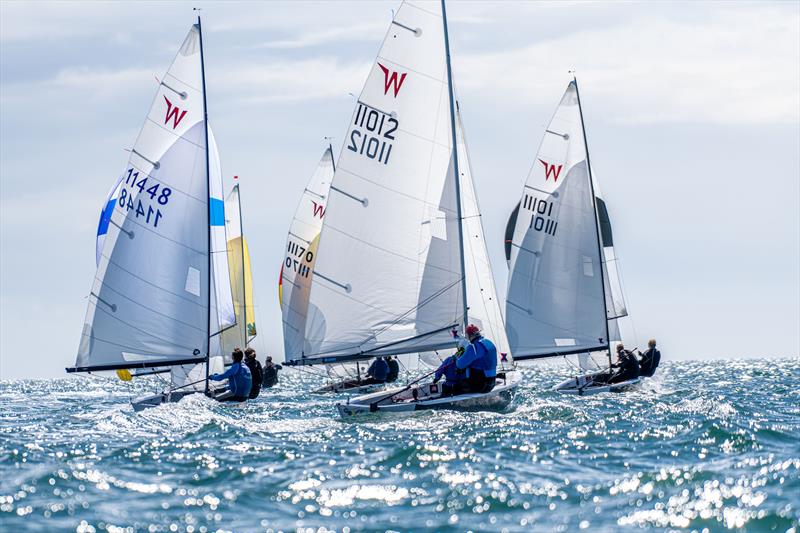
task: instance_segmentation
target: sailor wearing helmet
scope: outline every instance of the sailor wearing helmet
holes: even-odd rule
[[[497,352],[495,345],[489,340],[484,338],[476,325],[470,323],[465,330],[469,343],[463,353],[456,361],[457,368],[467,370],[467,379],[465,384],[465,392],[480,393],[487,393],[494,388],[496,380]]]

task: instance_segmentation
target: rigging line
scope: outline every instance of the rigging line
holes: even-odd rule
[[[392,118],[396,118],[398,114],[394,111],[389,112],[365,102],[360,99],[357,99],[357,103],[362,105],[368,108],[391,117]]]
[[[176,297],[184,301],[200,307],[204,307],[203,305],[181,295],[170,291],[151,282],[142,278],[130,271],[126,269],[116,262],[111,260],[110,257],[103,255],[109,264],[121,270],[129,275],[146,284],[151,286],[156,289]],[[102,287],[106,287],[117,292],[114,288],[103,279],[101,279],[95,276],[95,280],[99,282]]]
[[[157,176],[148,172],[136,164],[129,160],[130,166],[148,179],[152,179],[159,182],[163,186],[170,188],[173,192],[177,192],[189,199],[195,200],[197,202],[207,206],[208,202],[184,190],[168,180],[161,176]]]
[[[131,148],[131,153],[138,155],[138,156],[151,164],[155,169],[159,169],[160,167],[160,162],[156,161],[153,161],[143,155],[134,148],[132,150]]]
[[[99,310],[120,323],[151,338],[156,339],[168,345],[169,345],[188,350],[194,350],[195,348],[184,346],[148,332],[124,320],[117,317],[113,314],[106,311],[101,307],[96,307],[97,310]]]
[[[417,258],[412,258],[374,244],[331,225],[326,225],[327,229],[334,231],[353,240],[361,243],[375,250],[386,253],[395,257],[423,266],[427,266],[441,272],[453,275],[463,275],[462,273],[453,271],[433,264],[427,264]]]
[[[555,135],[562,138],[566,141],[570,138],[568,133],[563,134],[552,131],[546,128],[545,132],[548,133]]]
[[[190,126],[188,126],[186,132],[183,134],[178,134],[176,131],[166,128],[165,125],[153,120],[153,119],[148,116],[146,120],[163,131],[173,136],[176,140],[168,147],[170,148],[174,147],[179,139],[201,150],[206,150],[203,146],[195,142],[189,138],[184,135],[192,128],[201,121],[196,122]],[[159,168],[160,164],[159,166],[154,168]]]
[[[171,242],[184,248],[194,253],[199,254],[203,254],[205,253],[195,249],[190,246],[180,242],[160,233],[155,231],[147,226],[139,223],[132,217],[126,214],[124,220],[131,223],[144,230],[149,232],[153,235],[165,240]],[[113,226],[121,227],[112,221]],[[130,235],[128,235],[131,239]]]
[[[134,232],[132,231],[126,230],[121,226],[118,224],[113,220],[113,214],[112,212],[112,216],[109,217],[109,223],[113,225],[119,229],[122,232],[127,235],[129,239],[133,239],[134,237]]]
[[[408,26],[396,21],[397,20],[392,20],[392,24],[396,25],[413,33],[417,37],[421,36],[422,30],[419,28],[412,28]]]
[[[168,71],[164,74],[164,78],[169,77],[178,82],[193,90],[198,93],[200,93],[201,89],[196,87],[184,80],[176,76],[169,71]]]
[[[414,196],[396,189],[391,188],[384,184],[370,179],[348,169],[344,169],[340,172],[345,172],[352,176],[360,179],[365,182],[400,196],[414,201],[426,206],[435,208],[446,213],[456,214],[455,210],[449,209],[447,207],[443,207],[438,203],[431,202],[425,199]],[[431,156],[428,160],[428,172],[430,172],[433,159]],[[434,148],[432,145],[431,150],[432,155]],[[444,148],[450,149],[449,146]],[[436,145],[440,147],[444,145]]]
[[[369,203],[368,198],[360,198],[352,194],[338,188],[332,185],[331,185],[329,189],[335,191],[345,196],[350,198],[355,201],[361,203],[363,207],[367,207]]]
[[[190,323],[185,322],[174,317],[163,313],[127,296],[108,285],[104,285],[104,287],[125,299],[158,315],[178,323],[196,330],[200,332],[204,331]],[[97,295],[93,293],[89,293],[110,307],[112,307],[116,310],[116,304],[110,304],[102,299]]]

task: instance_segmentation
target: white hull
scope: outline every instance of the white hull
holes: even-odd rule
[[[553,390],[560,393],[578,395],[590,395],[607,392],[621,392],[632,389],[640,383],[645,378],[639,377],[621,382],[609,384],[603,381],[595,382],[595,377],[605,375],[607,373],[593,373],[571,378],[555,386]]]
[[[508,406],[519,383],[512,377],[504,379],[499,378],[497,384],[493,390],[487,393],[473,393],[441,397],[441,385],[433,384],[425,384],[405,390],[401,387],[354,398],[346,403],[340,403],[336,405],[338,412],[342,418],[358,415],[374,413],[406,413],[420,410],[439,409],[460,409],[471,410],[502,409]]]
[[[343,381],[337,382],[324,386],[312,391],[313,394],[327,394],[332,393],[355,394],[363,394],[385,390],[386,384],[376,384],[356,385],[350,380],[345,380]]]
[[[202,391],[175,391],[171,393],[167,392],[144,396],[135,399],[131,401],[133,409],[137,412],[166,403],[172,403],[177,402],[186,396],[192,394],[202,393]]]

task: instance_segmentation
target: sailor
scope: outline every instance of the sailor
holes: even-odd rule
[[[435,385],[444,375],[445,381],[442,386],[441,397],[452,396],[458,393],[460,383],[463,379],[465,373],[457,368],[456,361],[459,354],[457,353],[444,359],[436,370],[433,382]]]
[[[363,384],[379,384],[386,383],[390,371],[388,363],[382,358],[378,357],[373,362],[367,371],[367,379],[363,380]]]
[[[262,388],[270,388],[278,383],[278,370],[282,369],[282,366],[278,364],[274,364],[271,356],[267,356],[262,372],[263,372]]]
[[[651,338],[648,342],[648,350],[641,354],[639,362],[641,372],[641,376],[652,377],[660,362],[661,357],[660,352],[656,347],[656,340]]]
[[[229,390],[216,398],[220,401],[229,401],[242,402],[247,400],[252,386],[252,377],[250,371],[246,365],[242,363],[244,354],[240,348],[235,348],[232,353],[233,364],[227,371],[222,374],[214,374],[208,377],[214,381],[221,381],[228,378],[228,384]]]
[[[263,372],[261,364],[256,360],[256,352],[253,348],[249,347],[245,349],[245,363],[251,373],[252,379],[252,385],[249,396],[249,399],[254,399],[258,397],[262,386],[263,376]]]
[[[387,383],[391,383],[397,380],[399,375],[400,369],[399,363],[396,356],[395,357],[387,356],[386,359],[389,369],[387,377]]]
[[[457,360],[456,365],[458,369],[467,369],[466,392],[487,393],[494,388],[496,380],[497,352],[496,348],[492,342],[482,336],[478,327],[471,323],[465,330],[469,343],[464,352]]]
[[[625,349],[622,343],[616,346],[617,358],[617,363],[610,366],[618,369],[609,380],[610,383],[617,383],[627,381],[639,377],[640,373],[639,364],[632,352]]]

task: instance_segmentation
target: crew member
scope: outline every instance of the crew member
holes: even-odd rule
[[[452,396],[458,393],[459,385],[463,378],[465,372],[459,370],[456,364],[458,353],[445,358],[435,372],[433,383],[437,383],[444,375],[445,381],[442,386],[441,396]]]
[[[641,358],[639,361],[641,376],[652,377],[660,362],[661,357],[660,352],[656,347],[656,340],[651,338],[648,342],[648,350],[641,354]]]
[[[382,384],[387,382],[387,378],[389,374],[389,364],[382,358],[378,357],[373,362],[367,371],[367,375],[365,380],[363,380],[363,384]]]
[[[387,356],[386,359],[389,369],[387,377],[387,383],[391,383],[397,380],[399,375],[400,369],[399,363],[396,356],[395,357]]]
[[[282,366],[278,364],[274,364],[271,356],[267,356],[265,363],[263,367],[263,375],[262,388],[270,388],[278,383],[278,370],[282,370]]]
[[[640,374],[639,364],[632,352],[626,350],[621,343],[616,346],[617,358],[617,363],[610,366],[618,369],[611,377],[609,381],[611,383],[619,383],[637,378]]]
[[[456,365],[458,369],[466,369],[467,375],[466,388],[468,392],[487,393],[494,388],[496,380],[497,352],[496,348],[492,342],[482,336],[478,327],[471,323],[465,330],[469,343],[464,352],[457,360]]]
[[[252,379],[252,385],[249,396],[249,399],[254,399],[258,397],[262,386],[263,378],[263,372],[261,364],[256,360],[256,352],[253,348],[249,347],[245,349],[245,363],[251,373]]]
[[[252,386],[252,377],[250,371],[246,365],[242,363],[244,354],[240,348],[235,348],[232,353],[233,364],[229,369],[222,374],[214,374],[208,377],[210,380],[217,381],[228,379],[228,384],[229,390],[216,398],[220,401],[229,401],[242,402],[247,400]]]

